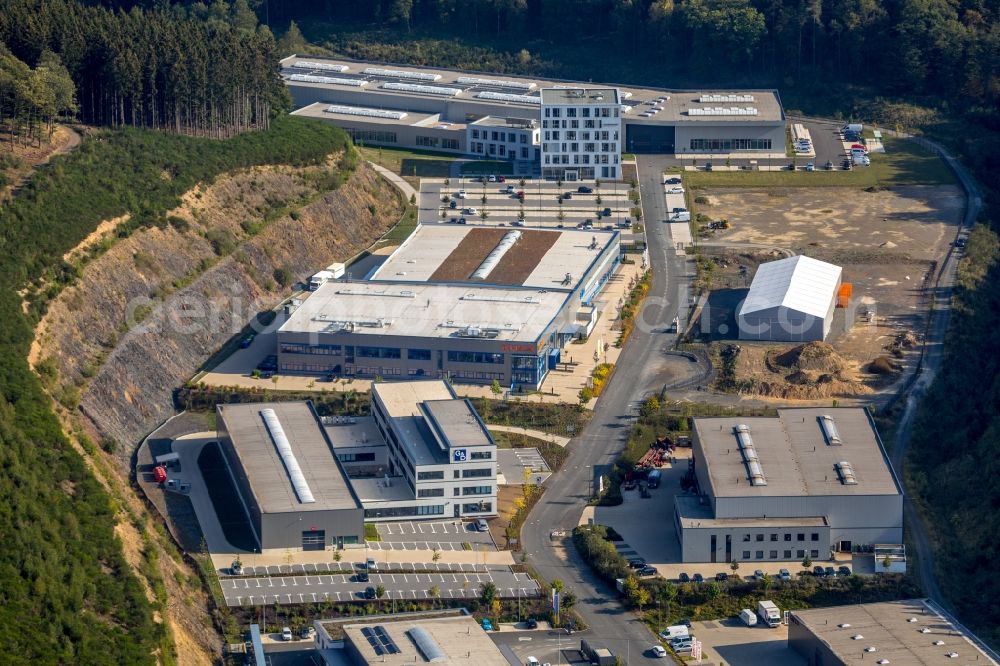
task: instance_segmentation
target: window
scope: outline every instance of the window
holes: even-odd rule
[[[455,479],[459,479],[460,477],[460,470],[456,470],[453,470],[453,478]]]
[[[444,471],[426,471],[422,472],[417,472],[417,481],[436,480],[443,480],[444,476]]]
[[[474,363],[503,364],[505,359],[503,353],[476,352],[466,351],[448,351],[448,362]]]
[[[408,360],[420,360],[427,361],[431,360],[431,351],[424,349],[407,349],[407,356]]]
[[[418,135],[416,137],[416,143],[418,146],[431,147],[437,147],[439,144],[439,139],[436,137],[430,137]]]
[[[441,139],[441,147],[445,149],[456,150],[460,150],[460,142],[456,139]]]
[[[810,541],[816,542],[819,541],[819,534],[817,533],[811,533]]]
[[[763,559],[764,551],[760,550],[756,551],[755,552],[755,559]]]
[[[365,347],[359,346],[355,348],[357,357],[374,358],[399,359],[401,355],[399,348],[378,347]]]
[[[477,495],[488,495],[492,494],[493,487],[489,485],[484,486],[462,487],[462,496]]]
[[[458,496],[460,495],[460,489],[456,487],[453,490],[453,495],[457,497]]]
[[[477,129],[472,129],[472,138],[477,139],[479,138],[479,130]]]
[[[784,536],[784,541],[789,542],[791,541],[791,537],[792,537],[791,533],[785,533]]]
[[[342,355],[342,347],[339,345],[327,345],[321,344],[313,345],[290,343],[282,343],[280,346],[280,353],[319,355]]]
[[[784,549],[783,554],[784,559],[791,559],[792,554],[792,550],[785,550]]]
[[[305,551],[316,551],[325,549],[325,530],[315,530],[311,531],[303,531],[301,537],[302,549]]]
[[[483,502],[462,504],[462,513],[473,513],[492,512],[492,502],[485,501]]]
[[[770,550],[769,553],[769,559],[777,559],[777,555],[778,551],[776,550]]]
[[[755,539],[757,542],[761,542],[764,541],[764,534],[757,534]]]
[[[742,559],[747,560],[751,559],[750,558],[751,552],[749,551],[742,551]]]
[[[430,488],[428,489],[418,489],[417,493],[417,497],[421,498],[432,497],[444,497],[444,488]]]
[[[492,459],[492,455],[490,451],[483,452],[472,452],[470,456],[470,460],[488,460]]]
[[[797,558],[802,559],[804,559],[805,555],[805,550],[799,549],[795,552],[797,552]]]
[[[819,557],[819,551],[815,549],[811,550],[810,551],[810,557],[814,559]]]
[[[697,151],[738,151],[771,150],[772,144],[771,139],[690,139],[690,150]]]
[[[397,143],[397,136],[396,132],[377,130],[365,130],[350,128],[344,128],[347,133],[351,136],[355,143],[366,142],[364,141],[383,143]]]
[[[386,518],[403,517],[444,515],[444,505],[431,505],[429,506],[416,506],[370,509],[366,509],[364,513],[365,518]]]
[[[492,470],[489,468],[479,468],[477,469],[466,469],[462,470],[462,478],[488,478],[492,477]]]
[[[799,533],[798,532],[796,541],[803,541],[805,540],[805,536],[803,533]]]
[[[366,452],[364,453],[346,453],[338,454],[337,457],[341,462],[370,462],[375,460],[375,452]]]
[[[778,535],[777,533],[773,533],[771,534],[770,535],[770,541],[774,542],[778,541]]]
[[[743,541],[746,542],[750,542],[751,540],[751,535],[748,533],[747,533],[743,535]]]

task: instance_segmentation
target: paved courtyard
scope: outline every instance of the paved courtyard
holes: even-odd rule
[[[403,521],[405,522],[376,523],[377,528],[381,541],[370,541],[367,545],[370,550],[436,550],[449,551],[454,550],[497,551],[496,547],[488,531],[482,532],[475,529],[474,523],[457,521],[423,522]]]
[[[804,666],[808,662],[787,646],[788,627],[784,625],[774,628],[767,627],[760,624],[749,627],[734,617],[721,620],[692,623],[691,631],[703,644],[703,662],[733,666]]]

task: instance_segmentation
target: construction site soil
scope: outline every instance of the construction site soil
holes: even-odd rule
[[[145,228],[118,242],[86,266],[80,280],[61,294],[52,304],[36,331],[33,361],[56,358],[63,387],[78,387],[80,408],[99,436],[116,441],[116,458],[127,469],[138,440],[175,412],[171,392],[192,376],[211,354],[240,332],[251,318],[276,306],[298,281],[335,261],[345,261],[363,250],[395,223],[404,209],[399,194],[362,163],[343,186],[328,192],[316,191],[326,168],[260,167],[228,175],[185,194],[182,205],[169,213],[171,223],[161,228]]]

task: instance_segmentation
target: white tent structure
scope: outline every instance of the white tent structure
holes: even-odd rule
[[[748,294],[737,313],[739,340],[806,341],[824,340],[829,333],[842,277],[842,267],[800,255],[759,265]]]

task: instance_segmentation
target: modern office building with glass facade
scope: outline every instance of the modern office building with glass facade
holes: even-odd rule
[[[496,380],[504,387],[538,388],[568,342],[590,331],[599,314],[595,298],[620,262],[619,232],[609,231],[521,229],[422,224],[367,281],[330,281],[308,296],[279,329],[277,336],[279,370],[284,373],[390,380],[445,378],[458,382],[488,384]]]

